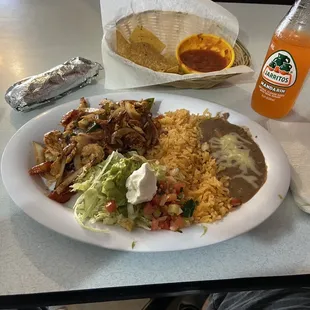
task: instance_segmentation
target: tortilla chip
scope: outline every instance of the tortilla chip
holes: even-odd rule
[[[119,30],[116,30],[116,50],[119,55],[123,56],[129,48],[130,46],[130,44],[125,38]]]
[[[148,44],[159,53],[160,53],[165,49],[166,45],[161,41],[160,41],[158,37],[153,34],[153,33],[142,26],[137,26],[133,31],[129,39],[130,43],[146,43]]]
[[[133,32],[130,38],[130,42],[128,42],[119,30],[116,30],[116,52],[121,56],[137,64],[148,68],[155,71],[171,73],[179,73],[179,66],[175,56],[171,54],[163,55],[162,56],[161,51],[166,47],[159,39],[150,32],[141,26],[139,26]],[[159,45],[154,46],[154,42],[158,41],[161,45],[159,52]],[[140,40],[148,38],[151,43],[147,42],[143,42]],[[139,36],[139,31],[141,34],[141,30],[144,36]],[[137,32],[133,35],[135,31]]]
[[[167,61],[170,65],[170,67],[169,68],[165,70],[165,72],[170,73],[174,73],[178,74],[180,71],[179,64],[177,60],[175,55],[170,53],[168,54],[163,54]]]
[[[170,73],[179,73],[179,64],[177,60],[175,55],[171,54],[163,54],[167,61],[170,65],[170,67],[169,68],[165,70],[165,72]]]
[[[170,53],[164,53],[163,55],[171,65],[171,67],[176,66],[178,66],[178,64],[179,66],[178,61],[175,55]]]
[[[128,53],[129,54],[127,58],[135,63],[153,70],[156,71],[161,71],[163,72],[167,70],[171,66],[164,56],[162,55],[149,44],[147,43],[131,43],[130,46]]]
[[[172,73],[179,74],[179,66],[175,66],[170,68],[169,68],[164,71],[167,73]]]

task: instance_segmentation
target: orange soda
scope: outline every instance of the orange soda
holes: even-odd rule
[[[298,0],[287,15],[280,24],[273,37],[263,65],[262,69],[252,96],[252,108],[261,115],[271,118],[281,118],[288,114],[293,107],[310,69],[310,1],[306,0]]]

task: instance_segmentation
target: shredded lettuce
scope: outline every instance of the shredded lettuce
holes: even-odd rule
[[[202,237],[207,233],[208,227],[203,225],[202,224],[203,230],[203,232],[201,236],[199,237]]]
[[[131,205],[133,204],[128,204],[127,206],[128,218],[133,219],[131,220],[135,220],[138,216],[139,214],[139,207],[137,206]]]
[[[150,163],[151,168],[154,170],[155,174],[155,175],[159,181],[163,180],[165,179],[166,171],[166,166],[160,165],[159,164],[159,163],[154,162],[156,163]]]
[[[131,151],[127,153],[127,156],[131,156],[130,157],[139,159],[144,163],[148,163],[151,167],[154,172],[156,177],[158,181],[165,179],[167,168],[166,170],[166,166],[160,165],[158,161],[156,160],[148,160],[144,157],[140,155],[136,152],[135,151]]]
[[[176,204],[170,204],[168,207],[168,213],[171,215],[179,215],[183,212],[180,206]]]
[[[74,206],[74,214],[77,221],[84,228],[94,231],[108,232],[108,230],[98,229],[96,226],[99,222],[107,225],[113,225],[117,224],[130,231],[136,226],[143,228],[147,230],[151,230],[151,221],[145,218],[140,205],[135,205],[129,204],[126,198],[126,180],[134,171],[140,168],[143,163],[149,163],[151,167],[154,171],[158,180],[165,178],[166,172],[166,168],[162,166],[156,161],[149,161],[135,152],[130,152],[124,156],[116,151],[107,157],[107,159],[86,171],[80,176],[76,180],[72,187],[73,190],[81,193]],[[117,210],[111,213],[106,210],[105,206],[110,200],[115,200],[117,206]]]
[[[79,224],[85,228],[97,231],[99,230],[93,228],[94,224],[100,222],[109,225],[113,225],[117,223],[130,231],[133,227],[135,218],[139,215],[137,209],[131,205],[127,205],[126,192],[126,180],[134,171],[140,168],[143,163],[140,158],[125,157],[117,152],[113,152],[106,160],[91,168],[80,177],[76,181],[72,186],[73,190],[78,191],[82,193],[75,203],[74,208],[75,217]],[[117,212],[109,213],[104,206],[111,200],[115,201],[118,207]]]
[[[104,179],[106,172],[116,163],[124,156],[117,152],[113,152],[106,160],[93,167],[85,174],[78,179],[72,186],[73,190],[83,192],[77,200],[74,206],[74,213],[75,217],[79,224],[85,228],[96,231],[103,231],[101,230],[95,229],[90,225],[94,222],[110,218],[110,214],[101,207],[108,202],[106,195],[103,194],[101,190],[102,188],[102,179]],[[86,221],[91,218],[91,221]]]
[[[104,178],[102,180],[102,187],[101,192],[106,196],[108,201],[111,200],[115,200],[118,206],[122,206],[127,204],[126,193],[127,192],[126,185],[126,181],[129,176],[136,170],[140,168],[142,164],[141,160],[134,158],[122,158],[116,163],[111,166],[110,170],[106,173]]]
[[[136,224],[137,226],[142,228],[146,230],[151,230],[151,220],[149,220],[146,218],[142,216],[141,216],[136,220]]]

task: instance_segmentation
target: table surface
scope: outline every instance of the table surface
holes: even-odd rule
[[[276,213],[258,227],[243,235],[233,239],[216,245],[188,251],[152,254],[130,253],[107,250],[75,241],[51,231],[37,223],[22,212],[11,200],[1,183],[0,190],[0,295],[22,294],[152,284],[268,276],[306,274],[310,272],[310,233],[309,216],[299,211],[289,194]],[[42,72],[74,56],[80,55],[101,62],[101,53],[100,48],[102,33],[99,0],[14,0],[0,0],[0,88],[2,95],[12,83],[26,76]],[[260,68],[271,37],[275,27],[288,10],[288,6],[272,6],[256,4],[239,4],[221,4],[236,15],[240,23],[240,37],[251,53],[256,71]],[[250,97],[255,84],[257,73],[253,76],[234,78],[220,87],[208,90],[178,90],[171,88],[154,87],[147,90],[183,94],[216,102],[244,114],[257,121],[263,119],[252,111],[250,105]],[[23,114],[13,111],[2,99],[0,110],[0,145],[1,153],[12,136],[23,124],[47,108]],[[308,82],[297,102],[296,109],[286,118],[292,121],[306,121],[310,119],[310,82]],[[58,104],[85,96],[105,93],[103,83],[99,82],[95,85],[87,87],[60,100]]]

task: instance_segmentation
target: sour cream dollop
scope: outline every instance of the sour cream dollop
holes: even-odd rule
[[[126,183],[127,192],[126,195],[128,202],[134,205],[152,200],[157,190],[157,179],[155,173],[152,169],[148,163],[144,163],[139,169],[135,171],[127,178]]]

